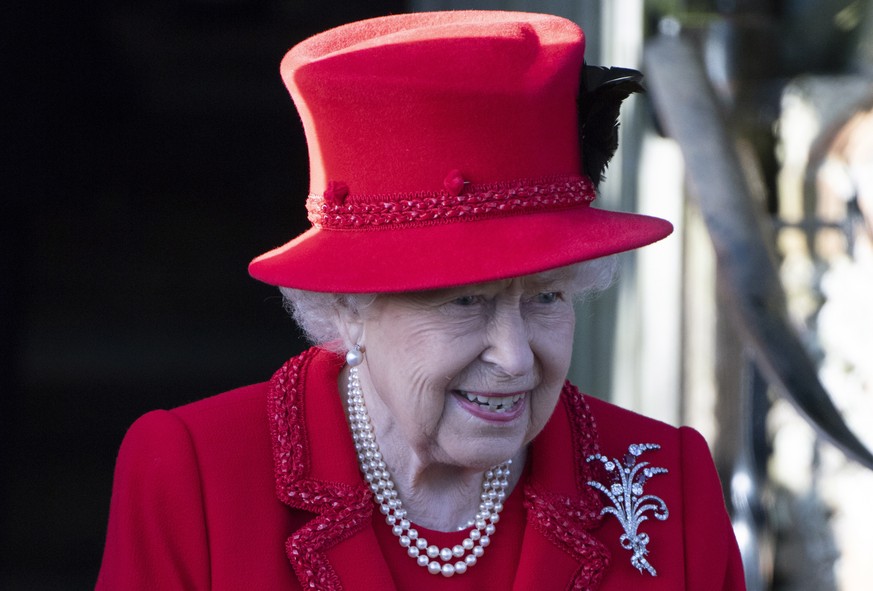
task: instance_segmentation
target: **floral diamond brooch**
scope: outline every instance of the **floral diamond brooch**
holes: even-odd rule
[[[622,464],[616,458],[611,459],[598,453],[587,457],[586,462],[600,461],[612,480],[608,486],[596,481],[588,481],[588,485],[598,490],[609,498],[613,506],[605,506],[601,511],[601,515],[610,513],[616,516],[625,531],[620,537],[620,544],[624,549],[632,551],[631,564],[641,572],[645,569],[651,576],[656,576],[656,569],[647,561],[649,535],[639,531],[640,525],[649,518],[646,514],[649,510],[656,519],[663,521],[668,518],[669,512],[665,502],[657,496],[644,494],[644,485],[648,479],[656,475],[669,472],[664,468],[651,466],[649,462],[639,461],[639,457],[646,451],[661,449],[659,444],[630,444]]]

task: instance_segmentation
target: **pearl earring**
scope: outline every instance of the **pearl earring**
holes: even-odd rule
[[[355,344],[353,348],[349,350],[346,354],[346,363],[351,367],[355,367],[359,365],[363,362],[363,352],[359,344]]]

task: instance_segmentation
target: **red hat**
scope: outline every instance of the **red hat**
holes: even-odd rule
[[[667,236],[673,227],[661,219],[594,208],[595,184],[583,172],[579,141],[577,102],[584,49],[583,32],[572,22],[555,16],[512,12],[460,11],[388,16],[345,25],[314,36],[291,49],[281,63],[281,73],[300,114],[309,146],[310,192],[306,205],[313,227],[290,242],[251,261],[249,274],[266,283],[315,291],[348,293],[409,291],[455,286],[529,274],[643,246]]]

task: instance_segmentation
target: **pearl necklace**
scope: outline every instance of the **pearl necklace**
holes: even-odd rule
[[[459,532],[471,528],[467,537],[459,544],[451,548],[431,545],[418,532],[407,518],[407,513],[395,489],[395,485],[379,450],[363,397],[357,367],[350,367],[348,382],[348,402],[351,430],[361,470],[387,523],[409,556],[432,574],[441,574],[446,577],[464,573],[482,557],[494,534],[506,494],[510,472],[511,459],[485,472],[478,511],[474,519],[460,527]]]

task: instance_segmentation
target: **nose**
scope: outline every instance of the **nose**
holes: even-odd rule
[[[481,355],[482,360],[489,364],[498,373],[510,377],[519,377],[530,373],[534,366],[534,356],[531,346],[530,333],[518,305],[499,307],[489,324],[487,335],[487,344]]]

